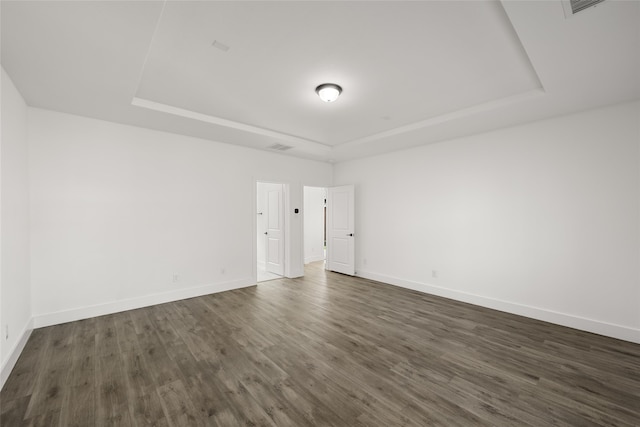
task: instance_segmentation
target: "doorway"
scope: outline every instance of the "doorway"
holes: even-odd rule
[[[304,265],[314,262],[325,261],[326,257],[326,209],[327,189],[323,187],[313,187],[305,186],[303,189],[304,207],[303,211],[304,215]]]
[[[281,278],[284,274],[285,244],[284,203],[284,184],[277,183],[257,182],[256,193],[256,211],[257,267],[257,283]]]

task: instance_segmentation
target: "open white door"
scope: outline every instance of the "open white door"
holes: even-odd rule
[[[284,275],[284,209],[283,188],[283,184],[270,184],[266,191],[266,207],[265,211],[266,215],[266,271],[280,275]]]
[[[328,188],[327,199],[327,269],[333,271],[349,275],[355,275],[355,269],[354,220],[354,185],[345,185],[347,186],[333,187]]]

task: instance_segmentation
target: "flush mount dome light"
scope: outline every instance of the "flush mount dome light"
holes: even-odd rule
[[[319,97],[325,102],[334,102],[342,92],[342,88],[337,84],[325,83],[327,84],[322,84],[318,86],[315,90]]]

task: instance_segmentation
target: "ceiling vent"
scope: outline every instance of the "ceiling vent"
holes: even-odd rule
[[[605,0],[563,0],[562,4],[563,4],[565,15],[567,18],[575,14],[598,4]]]
[[[282,144],[275,144],[266,148],[277,151],[286,151],[294,147]]]

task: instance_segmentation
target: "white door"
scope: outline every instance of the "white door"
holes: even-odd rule
[[[354,233],[354,185],[345,185],[347,186],[334,187],[328,188],[327,201],[327,269],[333,271],[349,275],[355,275],[355,256]]]
[[[272,184],[267,187],[266,194],[266,207],[265,211],[266,215],[266,271],[280,275],[284,275],[284,209],[283,188],[283,184]]]

